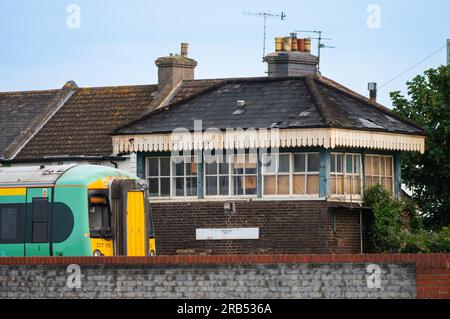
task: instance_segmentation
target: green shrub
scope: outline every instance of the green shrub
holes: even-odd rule
[[[417,206],[411,201],[402,202],[391,197],[389,193],[379,184],[366,191],[363,201],[365,206],[372,208],[374,218],[370,231],[375,250],[382,253],[429,253],[450,252],[450,228],[444,228],[440,231],[430,231],[423,229],[423,224],[421,218],[415,211]],[[409,230],[404,227],[403,214],[404,208],[411,212],[409,223],[411,225]]]

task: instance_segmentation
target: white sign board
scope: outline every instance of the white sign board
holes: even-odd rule
[[[259,228],[197,228],[196,231],[196,240],[231,240],[231,239],[235,240],[240,239],[259,239]]]

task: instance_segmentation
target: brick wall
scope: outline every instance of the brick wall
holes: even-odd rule
[[[337,206],[342,204],[319,201],[236,201],[236,211],[232,213],[224,213],[224,201],[213,201],[200,200],[189,202],[156,202],[152,203],[156,235],[157,250],[159,255],[190,254],[294,254],[317,253],[360,253],[359,211],[340,210],[336,213],[335,222],[329,207]],[[195,237],[197,228],[227,228],[230,227],[259,227],[260,233],[260,240],[231,240],[197,241]],[[367,235],[367,213],[363,213],[363,244],[366,252],[370,251],[370,242]]]
[[[245,255],[199,256],[121,257],[10,257],[0,258],[0,298],[136,298],[140,297],[151,298],[417,298],[449,298],[450,254],[422,255],[354,255],[340,254],[338,255]],[[66,267],[73,264],[80,265],[80,287],[73,287],[66,285],[73,273]],[[379,269],[379,286],[373,284],[373,265]]]

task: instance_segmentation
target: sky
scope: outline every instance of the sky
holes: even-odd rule
[[[263,17],[244,15],[244,12],[266,12],[275,14],[286,13],[286,19],[272,18],[267,20],[266,54],[274,51],[274,36],[288,36],[293,30],[322,30],[324,37],[333,38],[326,44],[335,48],[322,49],[321,73],[367,97],[367,82],[378,82],[378,101],[391,108],[389,92],[399,90],[406,93],[405,82],[429,68],[437,67],[448,60],[445,47],[419,65],[392,81],[391,80],[446,44],[446,39],[450,37],[450,0],[334,0],[296,1],[290,0],[210,1],[90,0],[1,0],[0,8],[0,91],[16,91],[60,88],[71,79],[81,87],[157,83],[157,70],[154,62],[158,57],[179,52],[180,42],[189,42],[189,56],[197,60],[196,78],[210,78],[266,76],[267,66],[262,62],[263,46]],[[314,54],[317,43],[313,39]]]

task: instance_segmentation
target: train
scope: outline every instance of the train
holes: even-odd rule
[[[153,220],[148,194],[148,186],[146,182],[125,171],[110,167],[98,165],[67,164],[69,165],[14,167],[0,167],[0,257],[21,256],[156,256],[156,247]]]

